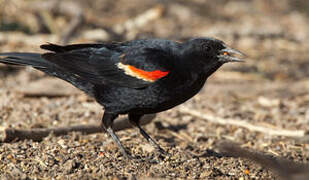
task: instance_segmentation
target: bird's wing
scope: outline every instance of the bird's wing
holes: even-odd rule
[[[124,87],[137,88],[143,88],[150,85],[160,79],[168,76],[171,70],[172,65],[170,62],[173,56],[163,50],[143,47],[116,47],[116,45],[108,47],[103,45],[101,47],[99,44],[93,45],[79,45],[61,46],[51,44],[42,46],[42,48],[54,51],[54,53],[46,53],[42,55],[44,59],[61,67],[80,77],[89,81],[95,84],[104,84],[109,83]]]

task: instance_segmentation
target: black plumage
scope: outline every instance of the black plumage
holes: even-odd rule
[[[232,55],[242,55],[239,51],[229,48],[222,41],[211,38],[195,38],[182,43],[173,41],[160,39],[152,39],[136,40],[118,43],[86,44],[81,44],[62,46],[51,44],[42,45],[41,48],[51,51],[43,54],[31,53],[0,53],[0,62],[9,64],[24,65],[29,65],[50,75],[55,76],[72,84],[97,100],[105,109],[102,121],[102,125],[112,137],[118,145],[125,156],[129,156],[126,152],[112,128],[113,120],[120,114],[128,114],[130,122],[139,128],[142,135],[162,153],[166,152],[140,127],[139,120],[144,114],[155,113],[169,109],[182,103],[189,99],[199,92],[205,83],[208,77],[226,62],[237,62],[242,60]]]

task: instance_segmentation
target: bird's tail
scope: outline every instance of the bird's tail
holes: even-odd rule
[[[47,68],[53,66],[53,64],[43,59],[39,53],[27,53],[15,52],[12,52],[8,53],[0,53],[0,63],[8,64],[13,65],[20,65],[31,66],[38,69],[42,69]]]
[[[41,54],[37,53],[24,53],[14,52],[11,52],[7,53],[0,53],[0,63],[2,63],[10,65],[18,65],[31,66],[34,68],[44,72],[48,74],[49,75],[57,77],[70,83],[85,92],[89,95],[94,97],[94,85],[85,80],[80,78],[61,67],[57,66],[57,65],[50,62],[41,57]]]

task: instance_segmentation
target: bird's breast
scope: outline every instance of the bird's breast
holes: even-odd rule
[[[135,89],[123,87],[106,87],[100,89],[104,89],[102,92],[101,103],[106,109],[123,114],[130,112],[145,114],[155,113],[167,110],[176,106],[183,103],[198,93],[203,86],[207,78],[205,77],[199,77],[196,79],[188,80],[180,82],[175,80],[172,82],[169,80],[163,81],[159,81],[145,88],[141,89]]]
[[[171,82],[162,82],[162,84],[158,84],[148,88],[149,89],[145,89],[148,95],[144,100],[148,99],[149,97],[150,107],[154,107],[155,110],[163,111],[166,110],[183,103],[194,96],[195,95],[201,90],[205,83],[207,78],[205,77],[198,77],[200,78],[184,81],[180,84],[174,84]]]

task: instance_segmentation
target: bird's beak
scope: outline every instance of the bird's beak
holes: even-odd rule
[[[247,56],[245,54],[235,49],[229,48],[230,47],[225,47],[225,48],[221,50],[219,55],[217,56],[219,59],[219,61],[224,63],[229,62],[244,62],[244,58]]]

